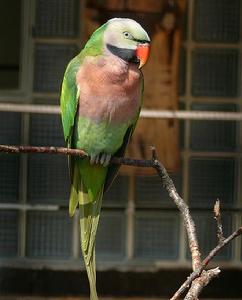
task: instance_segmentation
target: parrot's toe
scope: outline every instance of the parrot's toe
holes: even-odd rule
[[[103,165],[106,160],[106,158],[107,154],[105,153],[104,153],[100,155],[100,164],[102,164]]]
[[[109,163],[111,158],[111,154],[103,153],[104,154],[100,155],[100,164],[104,166],[105,168]]]
[[[105,168],[109,163],[111,158],[111,154],[106,154],[106,156],[104,162],[102,164]]]
[[[100,158],[101,158],[101,154],[97,154],[95,158],[94,164],[95,162],[95,164],[99,164]]]
[[[111,158],[111,154],[103,153],[99,153],[101,154],[94,154],[96,155],[92,154],[90,156],[90,163],[91,165],[96,164],[100,164],[105,167],[109,164]]]
[[[97,154],[91,154],[90,157],[90,164],[92,165],[98,163],[95,161],[99,161],[98,160],[99,155]]]

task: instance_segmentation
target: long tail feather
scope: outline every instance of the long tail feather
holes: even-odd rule
[[[77,166],[74,167],[73,176],[73,181],[71,187],[70,197],[69,202],[69,215],[72,217],[74,214],[77,206],[79,202],[79,196],[78,198],[79,192],[79,185],[80,179],[79,172]]]
[[[96,289],[96,273],[95,250],[95,241],[96,235],[99,219],[101,207],[103,193],[103,189],[99,192],[96,198],[91,202],[87,192],[84,186],[82,182],[81,182],[78,195],[79,201],[80,217],[81,247],[86,268],[88,276],[90,287],[90,300],[98,300]]]

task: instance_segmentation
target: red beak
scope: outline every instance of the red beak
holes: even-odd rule
[[[147,43],[143,44],[139,44],[136,50],[136,56],[139,60],[140,61],[139,68],[142,68],[147,61],[149,56],[150,49],[150,45]]]

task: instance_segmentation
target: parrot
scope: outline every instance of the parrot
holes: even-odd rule
[[[144,83],[141,68],[147,62],[149,55],[150,37],[138,22],[127,18],[114,18],[109,20],[101,26],[93,33],[80,53],[71,60],[67,66],[62,83],[60,99],[61,117],[65,141],[68,148],[83,149],[88,156],[84,157],[68,156],[71,183],[69,205],[69,215],[73,216],[77,207],[79,208],[80,228],[80,245],[89,282],[91,300],[97,300],[96,279],[95,242],[103,195],[111,185],[119,170],[119,165],[110,164],[110,159],[114,156],[123,157],[127,146],[136,125],[140,112],[143,100],[143,93]]]

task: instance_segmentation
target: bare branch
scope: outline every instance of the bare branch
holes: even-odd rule
[[[193,300],[198,299],[198,297],[204,287],[215,277],[220,273],[220,269],[217,267],[218,268],[207,270],[209,271],[203,271],[200,276],[193,281],[191,287],[188,292],[184,299],[185,300]]]
[[[4,145],[0,145],[0,152],[11,153],[38,153],[49,154],[53,154],[70,155],[83,157],[88,155],[82,150],[76,149],[72,149],[61,147],[47,147],[27,146],[14,146]]]
[[[235,238],[242,234],[242,227],[239,227],[238,229],[234,231],[231,235],[226,238],[214,248],[202,262],[202,268],[204,269],[213,258],[217,255],[219,251],[229,243]]]
[[[216,256],[218,252],[235,238],[242,234],[242,227],[239,227],[238,229],[233,232],[230,236],[225,239],[220,243],[212,250],[210,252],[206,258],[202,261],[201,266],[198,270],[193,272],[181,286],[173,296],[170,300],[172,300],[179,299],[180,295],[188,288],[195,279],[199,277],[201,273],[212,259]]]
[[[223,234],[223,230],[221,218],[220,203],[219,199],[217,199],[216,203],[215,201],[214,210],[214,217],[217,223],[217,235],[219,243],[222,243],[225,238]]]
[[[34,153],[51,154],[68,155],[84,157],[88,157],[88,154],[86,153],[82,150],[78,149],[74,149],[62,147],[48,147],[26,146],[18,146],[0,145],[0,152],[11,153]],[[153,165],[153,161],[151,160],[140,160],[127,158],[119,157],[113,157],[110,162],[110,163],[114,164],[134,166],[141,167],[154,167]]]

